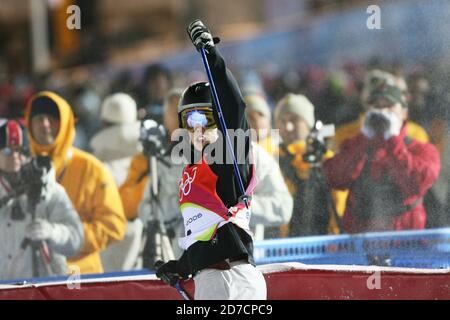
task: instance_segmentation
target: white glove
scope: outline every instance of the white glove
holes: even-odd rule
[[[385,110],[383,112],[388,120],[389,121],[389,125],[387,130],[385,131],[383,136],[385,140],[387,140],[394,136],[399,136],[402,125],[402,121],[395,113]]]
[[[54,236],[55,231],[53,225],[46,220],[40,219],[36,219],[36,220],[28,225],[26,230],[27,232],[27,238],[33,241],[51,240]]]

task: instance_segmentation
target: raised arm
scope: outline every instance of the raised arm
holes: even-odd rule
[[[234,144],[234,153],[238,161],[238,168],[245,188],[248,184],[251,171],[250,160],[250,140],[248,132],[249,126],[245,114],[245,104],[243,98],[236,81],[232,74],[226,67],[225,61],[215,46],[215,42],[209,30],[205,27],[201,21],[197,20],[190,24],[187,30],[193,44],[198,50],[204,48],[208,63],[216,90],[227,129],[242,129],[245,137],[238,137],[239,142]],[[228,162],[225,164],[213,164],[209,166],[218,177],[217,190],[219,195],[227,206],[233,206],[241,195],[238,182],[234,171],[233,164]],[[213,106],[213,110],[216,122],[220,128],[217,106]],[[223,153],[224,157],[230,151],[225,149],[226,145],[225,141],[218,141],[224,145]],[[231,138],[232,142],[236,139]]]

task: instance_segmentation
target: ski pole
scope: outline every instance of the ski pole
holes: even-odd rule
[[[234,172],[239,184],[239,188],[243,196],[242,198],[248,210],[248,198],[246,194],[242,179],[238,167],[237,162],[228,132],[224,117],[223,118],[222,109],[218,97],[217,91],[215,85],[206,55],[205,50],[203,44],[200,48],[200,52],[202,57],[203,62],[211,88],[212,95],[216,106],[219,120],[226,142],[227,148],[232,158],[233,162]]]
[[[183,298],[185,300],[191,300],[187,293],[181,285],[179,281],[177,281],[174,286],[175,288],[178,292]]]

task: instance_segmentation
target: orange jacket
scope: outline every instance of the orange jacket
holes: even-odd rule
[[[146,185],[148,180],[148,160],[143,154],[139,154],[134,156],[131,162],[128,172],[126,180],[119,189],[126,217],[130,220],[135,219],[138,215],[138,211],[139,205],[143,199],[144,191]]]

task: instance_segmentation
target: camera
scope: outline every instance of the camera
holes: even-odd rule
[[[50,157],[46,156],[39,156],[32,158],[32,160],[23,166],[20,172],[20,179],[22,187],[24,191],[29,197],[31,201],[37,203],[42,194],[42,192],[46,185],[46,174],[50,171],[51,167],[51,161]]]
[[[51,161],[50,157],[44,156],[38,156],[30,161],[23,165],[19,173],[18,181],[15,185],[11,193],[0,199],[0,207],[8,203],[11,199],[16,198],[24,194],[28,196],[29,204],[33,206],[39,203],[47,183],[47,174],[51,168]],[[22,213],[13,213],[13,220],[22,220],[24,217]]]
[[[139,141],[141,141],[143,148],[143,152],[145,156],[163,156],[166,150],[166,146],[167,134],[164,126],[152,119],[146,119],[141,122]]]
[[[375,111],[369,112],[367,114],[367,124],[375,133],[376,134],[382,134],[387,130],[389,129],[390,124],[388,119],[382,112],[378,110],[373,110]]]
[[[308,163],[313,164],[317,164],[322,160],[323,156],[327,151],[327,148],[325,138],[331,137],[335,135],[335,128],[333,124],[325,125],[320,121],[317,121],[309,134],[306,139],[306,151],[303,156],[303,160]]]

